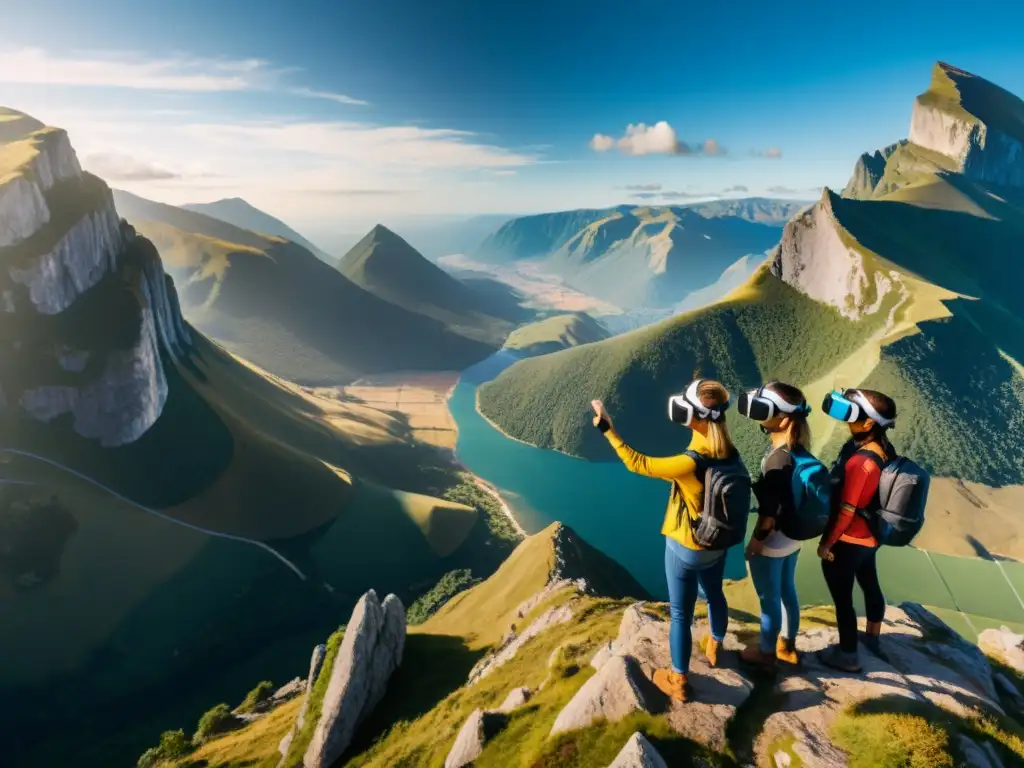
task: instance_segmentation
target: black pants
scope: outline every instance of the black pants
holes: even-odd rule
[[[886,603],[878,579],[876,564],[876,548],[838,541],[832,548],[834,558],[831,562],[822,560],[822,571],[835,606],[841,648],[844,653],[855,653],[858,647],[857,628],[857,617],[853,599],[854,581],[859,584],[864,595],[867,621],[880,623],[884,617]]]

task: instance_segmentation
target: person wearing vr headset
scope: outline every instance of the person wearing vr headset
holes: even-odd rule
[[[627,468],[633,473],[669,481],[672,485],[661,532],[666,538],[665,561],[671,619],[669,635],[672,669],[657,669],[652,677],[655,685],[669,697],[685,702],[689,689],[687,680],[692,646],[691,628],[699,588],[707,600],[710,628],[703,649],[711,666],[717,665],[720,647],[727,631],[728,608],[722,585],[726,551],[703,549],[695,540],[691,522],[698,517],[704,505],[704,480],[694,456],[710,459],[726,459],[738,456],[725,422],[725,412],[729,404],[729,392],[718,381],[696,380],[689,385],[684,393],[669,398],[669,417],[674,422],[690,428],[692,435],[687,452],[671,457],[649,457],[628,446],[615,430],[611,418],[600,400],[591,401],[595,412],[593,423],[605,436]]]
[[[898,456],[886,433],[895,424],[896,404],[889,396],[871,390],[848,389],[827,395],[822,408],[829,417],[848,423],[851,436],[832,469],[833,483],[838,490],[830,523],[822,537],[818,549],[824,577],[835,605],[840,643],[824,651],[821,657],[823,663],[846,672],[859,672],[857,617],[853,597],[854,582],[859,584],[864,595],[867,622],[864,644],[877,654],[886,605],[877,574],[876,556],[879,545],[864,511],[869,510],[877,497],[883,464]]]
[[[761,474],[752,487],[758,506],[758,517],[754,532],[746,547],[750,572],[761,606],[761,629],[759,641],[745,648],[740,655],[742,661],[764,668],[773,669],[778,659],[794,665],[799,662],[795,646],[800,619],[800,607],[795,580],[797,560],[803,539],[820,535],[821,526],[805,535],[799,533],[801,521],[797,518],[794,479],[797,466],[817,466],[823,477],[822,525],[827,514],[828,480],[826,470],[810,453],[810,429],[806,418],[811,411],[801,390],[788,384],[773,380],[758,389],[740,395],[738,408],[741,414],[759,422],[761,429],[770,439],[769,449],[761,464]]]

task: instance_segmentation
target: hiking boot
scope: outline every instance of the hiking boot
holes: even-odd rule
[[[859,640],[870,652],[879,657],[883,657],[880,640],[881,626],[881,622],[868,622],[866,626],[866,632],[859,634]]]
[[[703,649],[708,662],[711,667],[718,667],[718,655],[721,648],[721,643],[709,634],[705,636]]]
[[[799,664],[799,657],[795,643],[795,639],[780,636],[777,641],[775,654],[778,660],[791,665],[795,666]]]
[[[853,674],[860,673],[862,670],[857,653],[848,653],[843,651],[838,644],[827,648],[819,653],[819,660],[826,666],[844,672]]]
[[[765,653],[761,651],[759,643],[756,642],[747,646],[740,652],[739,657],[741,662],[761,669],[765,671],[773,671],[776,667],[776,657],[774,653]]]
[[[656,669],[653,675],[653,682],[657,688],[667,696],[675,700],[683,702],[687,700],[688,687],[687,676],[683,674],[670,669]]]

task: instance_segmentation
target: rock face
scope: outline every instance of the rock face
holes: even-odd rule
[[[794,738],[792,752],[809,768],[829,768],[846,765],[846,755],[831,743],[828,732],[841,709],[864,701],[896,696],[917,703],[929,702],[966,716],[978,709],[1001,713],[990,669],[981,652],[958,636],[938,618],[917,604],[905,603],[898,608],[888,607],[880,646],[885,660],[861,650],[862,673],[854,675],[838,672],[821,664],[815,653],[839,641],[835,629],[818,629],[801,632],[797,645],[803,657],[800,672],[779,679],[775,692],[778,706],[766,720],[755,750],[760,755],[781,739]]]
[[[842,192],[843,197],[862,199],[869,199],[883,177],[888,159],[906,141],[901,141],[875,152],[862,154],[855,165],[851,178]]]
[[[323,702],[321,715],[303,759],[304,768],[328,768],[340,758],[350,743],[357,727],[382,699],[391,675],[401,663],[406,634],[405,611],[400,600],[391,594],[381,604],[374,590],[369,590],[359,601],[354,609],[332,669]]]
[[[638,732],[632,736],[608,768],[668,768],[665,761],[644,735]]]
[[[974,180],[1004,185],[1024,186],[1024,102],[1001,88],[969,73],[940,62],[934,67],[931,87],[915,101],[910,128],[910,141],[950,158],[955,162],[957,171]]]
[[[68,416],[74,432],[103,446],[118,446],[138,440],[161,415],[168,393],[163,358],[185,354],[190,344],[189,332],[181,316],[175,291],[153,246],[119,218],[106,184],[82,171],[65,131],[36,127],[39,122],[6,110],[0,115],[29,131],[19,135],[9,128],[0,139],[0,330],[0,408],[15,408],[41,423]]]
[[[600,720],[615,722],[637,711],[646,710],[656,702],[636,661],[632,657],[616,656],[605,663],[597,673],[587,681],[559,714],[551,730],[552,735],[586,727]]]
[[[508,713],[526,704],[529,700],[532,694],[529,688],[523,687],[518,687],[509,692],[499,708],[499,712]]]

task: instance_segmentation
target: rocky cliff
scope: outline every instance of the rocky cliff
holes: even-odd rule
[[[958,171],[975,180],[1003,185],[1024,186],[1024,102],[1009,92],[981,78],[940,61],[934,67],[931,86],[915,100],[910,128],[909,141],[955,160]]]
[[[174,287],[165,274],[157,251],[118,216],[110,191],[101,180],[83,172],[66,133],[10,110],[0,110],[0,201],[0,369],[0,400],[8,414],[47,423],[66,417],[75,433],[109,447],[134,442],[159,418],[167,398],[167,381],[163,367],[163,355],[178,356],[190,345],[189,332],[181,316]]]

